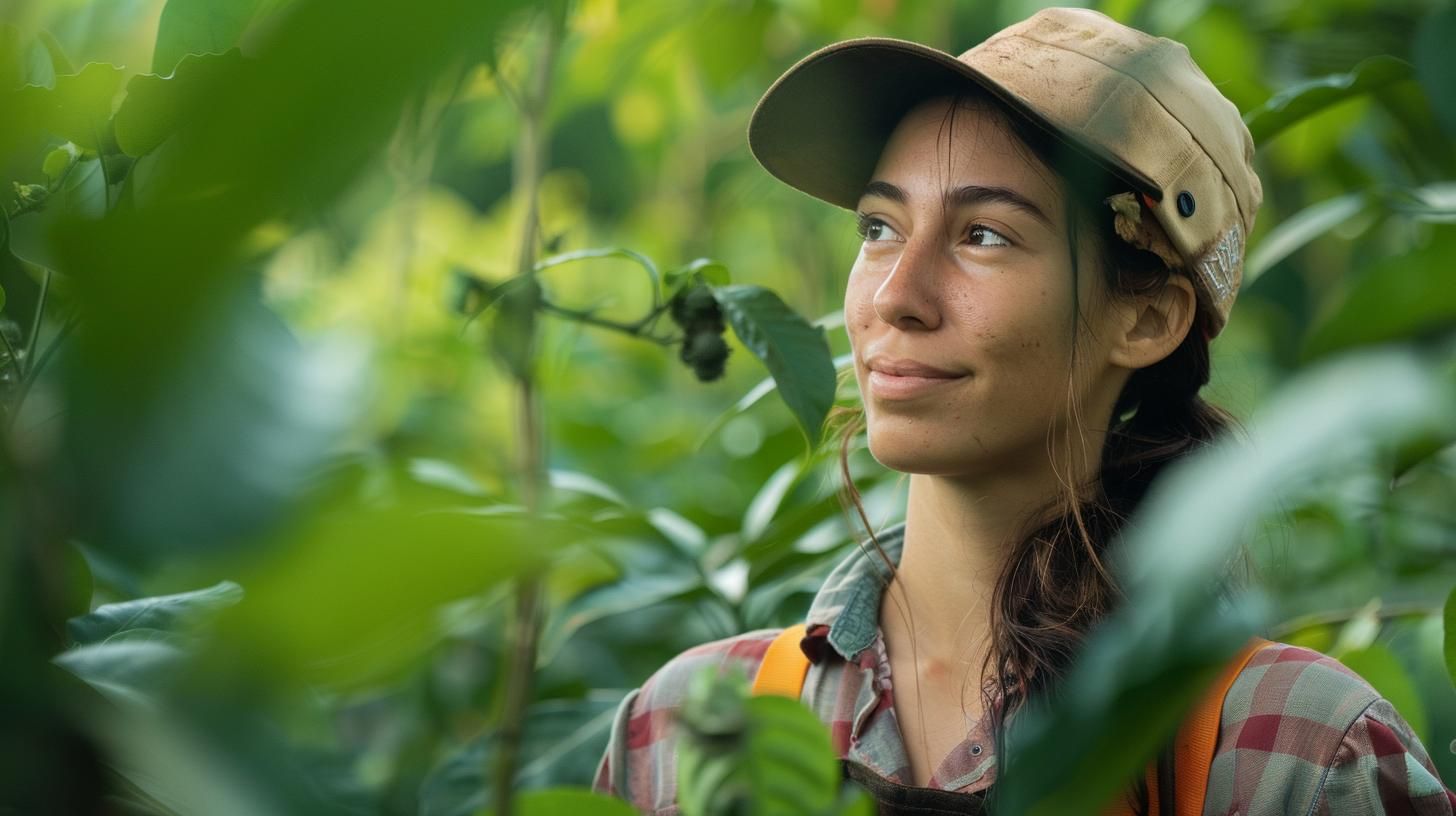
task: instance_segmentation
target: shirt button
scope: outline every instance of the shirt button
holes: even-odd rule
[[[978,756],[982,753],[983,749],[980,744],[973,744],[971,747],[971,751],[972,755]]]

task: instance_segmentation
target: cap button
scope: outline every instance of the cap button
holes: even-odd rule
[[[1184,217],[1191,217],[1195,211],[1196,203],[1194,197],[1190,192],[1185,190],[1179,193],[1177,197],[1177,205],[1180,215]]]

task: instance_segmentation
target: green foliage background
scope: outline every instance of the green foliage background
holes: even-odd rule
[[[498,2],[353,0],[68,0],[9,4],[0,37],[0,397],[4,404],[0,509],[1,801],[25,811],[160,813],[474,813],[487,809],[502,743],[520,747],[511,769],[522,812],[610,812],[611,803],[556,788],[588,786],[617,701],[673,655],[702,641],[793,621],[855,535],[835,495],[834,444],[815,445],[828,404],[858,398],[828,374],[849,350],[837,310],[858,243],[851,215],[784,187],[749,156],[744,131],[755,100],[782,71],[820,45],[858,35],[902,36],[957,53],[1038,8],[1038,3],[820,0]],[[1063,706],[1030,715],[1022,739],[1042,770],[1037,785],[1007,775],[1010,808],[1063,813],[1090,806],[1084,781],[1131,771],[1173,723],[1200,679],[1253,628],[1336,655],[1387,694],[1417,730],[1448,783],[1456,779],[1456,700],[1443,607],[1456,577],[1456,94],[1456,7],[1430,0],[1232,3],[1111,0],[1098,8],[1132,25],[1182,41],[1255,132],[1265,196],[1233,321],[1215,343],[1211,398],[1247,421],[1258,447],[1224,447],[1168,481],[1124,561],[1135,608],[1093,638],[1085,671],[1121,669],[1120,684],[1074,684]],[[724,377],[704,384],[679,360],[665,299],[696,284],[713,287],[731,347]],[[541,589],[539,634],[521,740],[501,739],[526,587]],[[905,482],[870,460],[859,441],[850,464],[876,524],[898,519]],[[1216,604],[1200,581],[1247,545],[1256,580],[1232,606]],[[1100,745],[1112,712],[1133,707],[1150,726],[1142,738]],[[522,468],[532,437],[544,440],[544,494]],[[815,736],[784,733],[742,740],[823,752]],[[534,120],[544,149],[539,177],[521,169]],[[520,394],[530,381],[542,426],[523,431]],[[811,773],[800,802],[841,802]],[[539,237],[521,248],[530,200],[539,205]],[[547,63],[545,107],[529,116],[533,85]],[[703,813],[723,805],[697,787]]]

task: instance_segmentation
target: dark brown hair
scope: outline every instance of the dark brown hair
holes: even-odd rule
[[[1109,416],[1093,418],[1108,427],[1095,484],[1085,486],[1084,500],[1067,484],[1051,502],[1030,516],[1010,549],[993,591],[988,651],[982,666],[983,700],[999,748],[1003,743],[1005,720],[1032,697],[1050,690],[1069,668],[1089,630],[1122,598],[1106,552],[1164,467],[1210,443],[1236,423],[1229,413],[1204,401],[1198,393],[1209,380],[1208,314],[1201,298],[1190,329],[1176,349],[1161,361],[1132,373]],[[1129,188],[1037,126],[1008,111],[983,93],[957,92],[942,127],[953,130],[956,110],[967,104],[981,105],[998,114],[1032,159],[1054,173],[1066,195],[1067,242],[1071,256],[1074,313],[1068,391],[1076,365],[1078,254],[1083,236],[1090,240],[1108,292],[1116,298],[1158,292],[1178,270],[1171,270],[1155,255],[1118,239],[1106,197]],[[835,406],[830,425],[838,428],[843,502],[855,509],[881,559],[894,570],[875,536],[849,472],[849,452],[865,424],[862,406]],[[1134,806],[1140,813],[1147,810],[1147,791],[1140,778],[1134,787]],[[1068,404],[1068,427],[1074,431],[1085,427],[1074,400]]]

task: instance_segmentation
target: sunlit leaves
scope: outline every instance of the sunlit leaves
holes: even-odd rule
[[[811,447],[817,445],[835,394],[835,369],[827,340],[822,329],[813,326],[792,310],[772,291],[757,286],[734,285],[713,289],[728,322],[747,349],[764,362],[777,384],[781,396],[792,412]]]
[[[54,88],[27,86],[16,93],[16,100],[12,115],[29,127],[39,126],[54,135],[93,151],[100,149],[105,138],[114,100],[119,90],[123,73],[121,69],[110,64],[92,63],[85,66],[76,74],[56,77]]]
[[[151,70],[157,74],[170,74],[188,54],[219,54],[236,46],[241,36],[258,12],[273,0],[167,0],[158,25]]]

